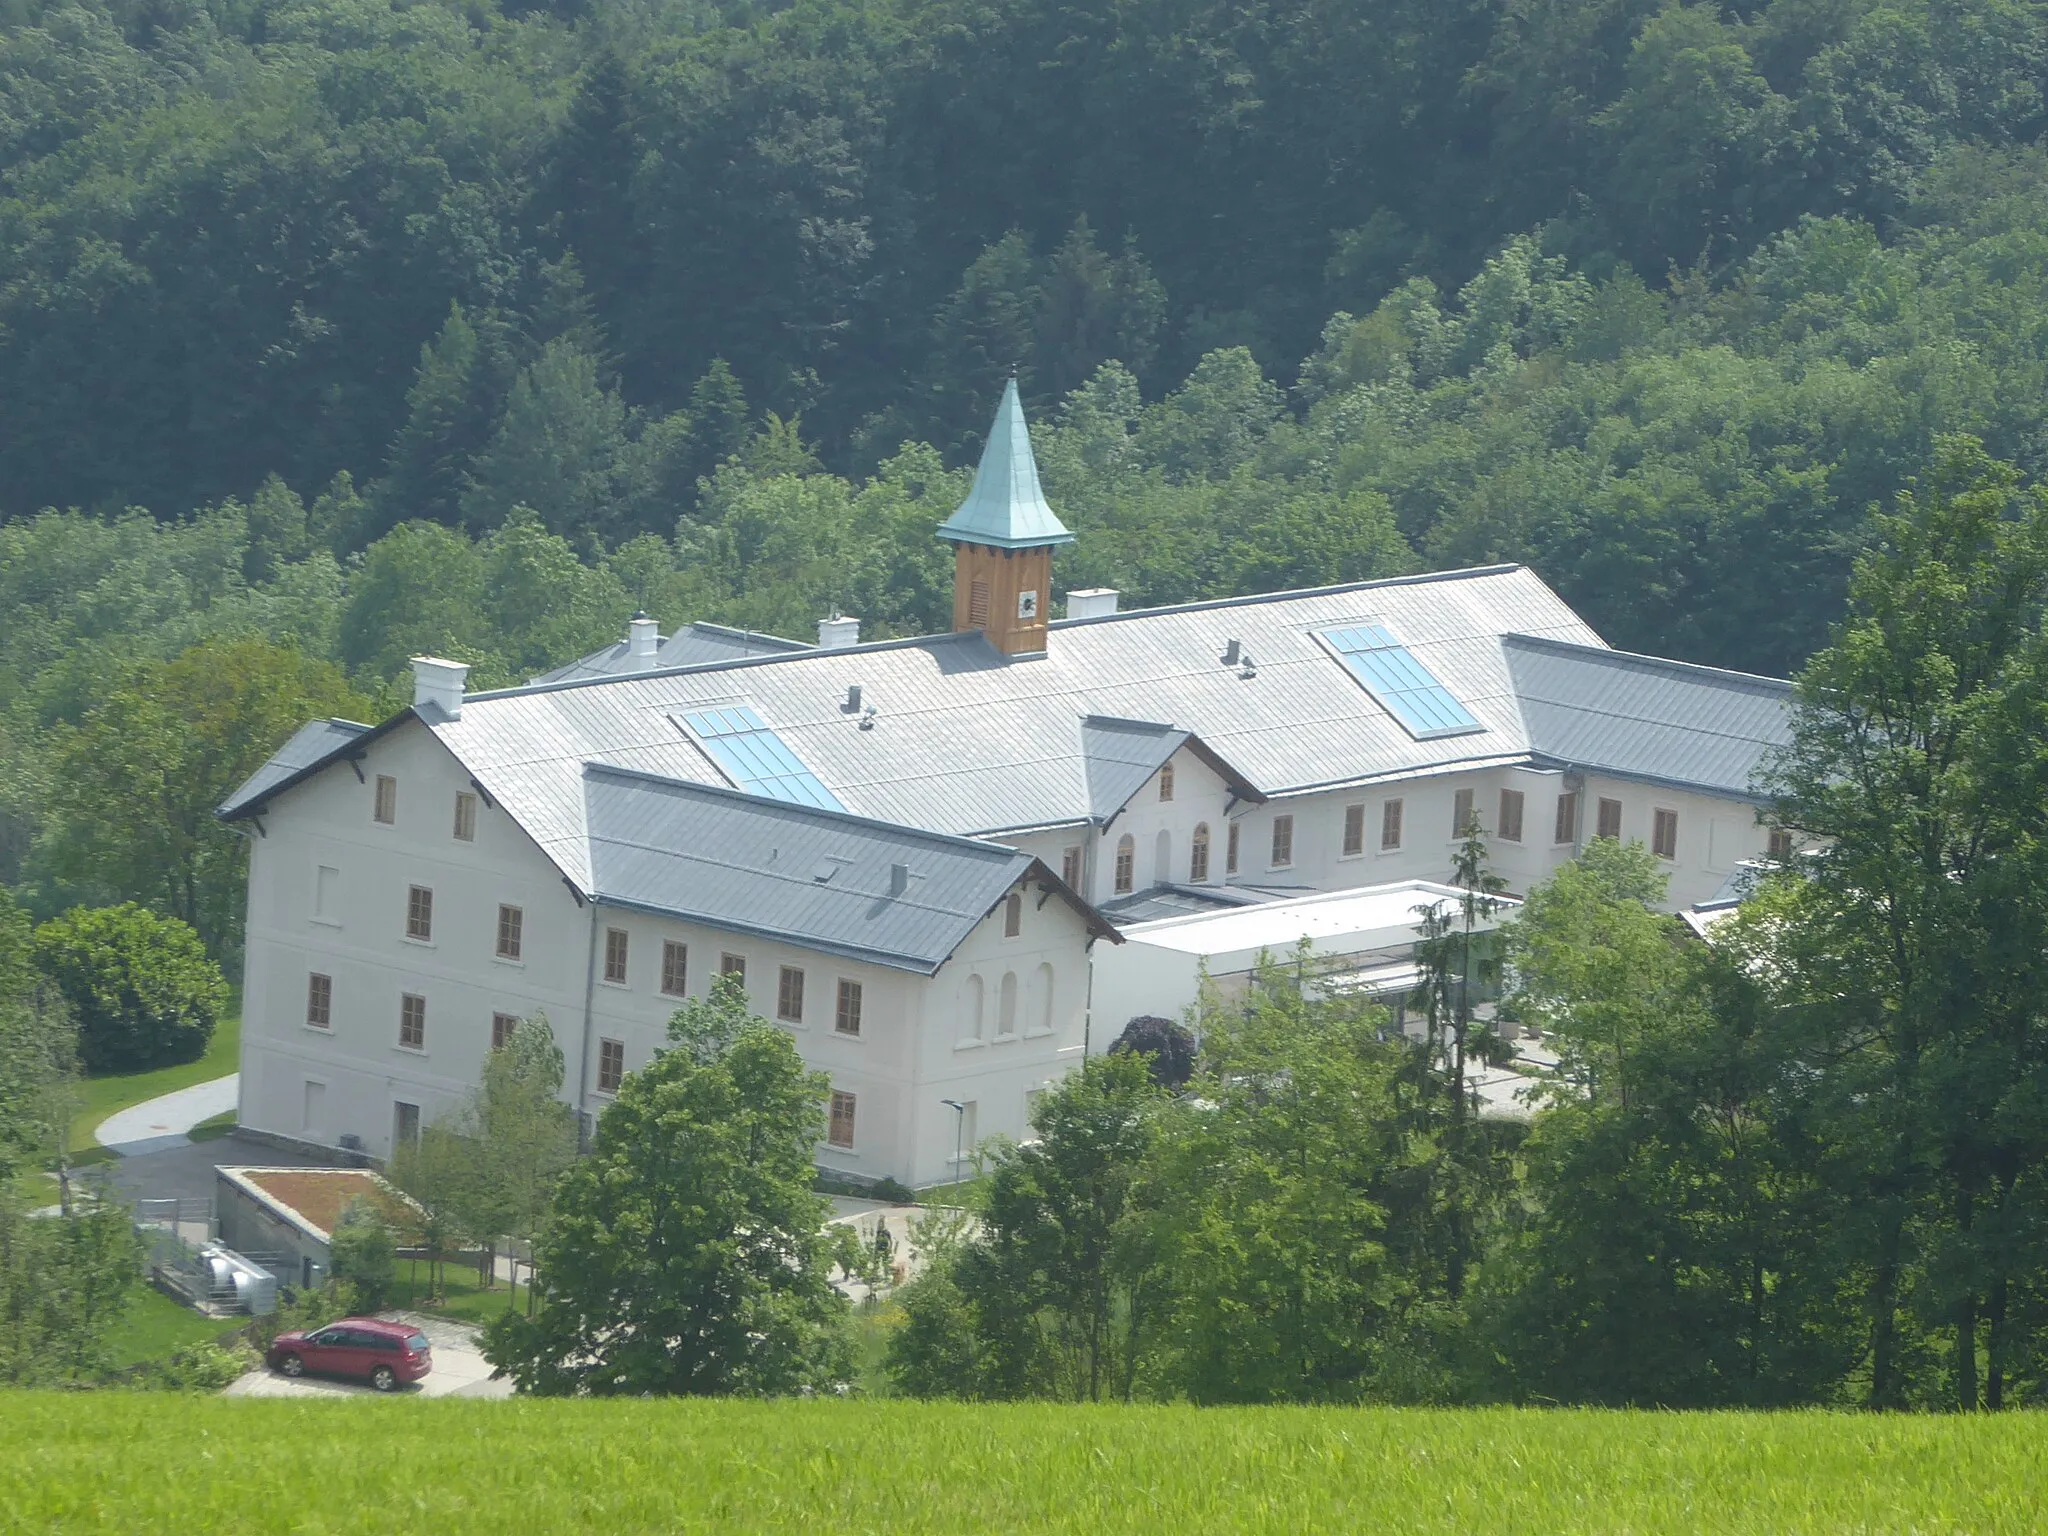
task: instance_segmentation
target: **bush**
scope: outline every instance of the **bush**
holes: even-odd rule
[[[280,1334],[301,1329],[316,1328],[362,1311],[354,1287],[344,1282],[331,1280],[318,1287],[286,1291],[281,1297],[277,1310],[267,1316],[253,1319],[245,1332],[249,1342],[259,1352],[266,1351]]]
[[[352,1200],[341,1216],[330,1245],[330,1272],[333,1280],[351,1287],[356,1308],[374,1313],[388,1305],[397,1283],[397,1246],[393,1232],[380,1213],[364,1199]]]
[[[36,963],[61,991],[78,1020],[80,1061],[92,1073],[127,1072],[200,1058],[229,999],[227,984],[191,926],[130,903],[110,908],[76,908],[38,927],[34,942]]]
[[[1160,1016],[1142,1015],[1131,1018],[1110,1049],[1111,1054],[1129,1052],[1150,1057],[1149,1070],[1154,1083],[1169,1090],[1183,1087],[1192,1077],[1196,1062],[1195,1042],[1187,1028]]]
[[[217,1344],[196,1344],[176,1351],[163,1359],[147,1362],[129,1373],[126,1384],[140,1390],[219,1392],[256,1365],[260,1357],[246,1344],[231,1341]]]

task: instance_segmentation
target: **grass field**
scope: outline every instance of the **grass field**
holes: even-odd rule
[[[238,1331],[241,1323],[206,1317],[145,1284],[138,1284],[131,1293],[128,1307],[120,1322],[108,1334],[111,1363],[119,1368],[161,1358],[190,1345],[216,1341]]]
[[[281,1401],[26,1394],[0,1398],[0,1529],[46,1532],[216,1530],[518,1532],[555,1530],[852,1533],[1297,1533],[1301,1532],[1662,1533],[2033,1532],[2048,1526],[2048,1453],[2039,1416],[1961,1418],[1495,1411],[1094,1409],[847,1402],[483,1402],[448,1399]]]
[[[238,1069],[240,1023],[239,1007],[235,1007],[219,1021],[205,1054],[197,1061],[136,1073],[87,1078],[82,1081],[79,1108],[72,1118],[68,1145],[74,1161],[97,1161],[103,1156],[111,1156],[94,1141],[94,1130],[106,1117],[122,1109],[172,1091],[233,1073]]]

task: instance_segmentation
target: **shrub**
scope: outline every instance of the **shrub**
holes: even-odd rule
[[[80,1059],[90,1073],[124,1072],[195,1060],[203,1054],[229,998],[226,983],[191,926],[130,903],[110,908],[74,908],[36,929],[36,963],[66,997],[78,1023]]]
[[[219,1392],[259,1363],[256,1353],[245,1344],[231,1340],[224,1343],[191,1345],[160,1360],[147,1362],[129,1374],[126,1384],[140,1390]]]
[[[1128,1052],[1150,1057],[1149,1069],[1154,1083],[1163,1088],[1177,1089],[1185,1085],[1193,1075],[1196,1056],[1194,1038],[1187,1029],[1171,1020],[1159,1016],[1141,1015],[1132,1018],[1110,1048],[1111,1054]]]
[[[387,1221],[369,1202],[359,1199],[351,1201],[339,1220],[330,1245],[330,1272],[334,1280],[352,1287],[355,1304],[361,1310],[374,1312],[386,1307],[395,1289],[397,1276],[396,1239]]]

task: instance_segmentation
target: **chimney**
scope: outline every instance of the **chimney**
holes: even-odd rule
[[[1241,653],[1241,641],[1234,638],[1227,641],[1226,646],[1221,658],[1222,664],[1227,667],[1234,667],[1238,665]]]
[[[849,648],[858,644],[860,621],[857,617],[842,616],[835,612],[831,617],[818,621],[818,648],[823,649]]]
[[[424,711],[430,706],[445,720],[458,720],[461,716],[468,664],[432,657],[416,656],[410,659],[414,675],[413,708]]]
[[[900,862],[890,864],[890,896],[900,896],[908,890],[910,874],[909,865]]]
[[[862,685],[857,683],[849,685],[846,694],[845,702],[842,708],[844,713],[858,714],[862,707]]]
[[[1067,598],[1066,615],[1068,619],[1093,618],[1118,613],[1119,593],[1116,588],[1070,590]]]
[[[637,671],[655,666],[660,640],[657,622],[642,611],[636,613],[628,624],[627,641],[627,653]]]

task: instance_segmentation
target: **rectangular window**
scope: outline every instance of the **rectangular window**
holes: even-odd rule
[[[309,977],[306,1023],[311,1027],[322,1029],[331,1029],[332,983],[331,977],[314,972]]]
[[[802,1023],[804,1012],[805,972],[798,967],[782,966],[779,973],[777,1016],[783,1022]]]
[[[1274,868],[1288,867],[1292,861],[1293,816],[1289,815],[1275,816],[1272,826],[1270,863]]]
[[[338,896],[339,874],[338,868],[327,866],[316,866],[313,914],[314,922],[339,924],[339,907]]]
[[[600,1038],[600,1046],[597,1085],[599,1092],[616,1093],[620,1087],[624,1073],[624,1042],[614,1039]]]
[[[1678,830],[1678,817],[1675,811],[1661,808],[1654,811],[1653,824],[1652,851],[1656,856],[1669,860],[1675,860]]]
[[[863,997],[862,983],[843,979],[838,982],[835,1022],[835,1032],[845,1035],[859,1036],[861,1032]]]
[[[426,1000],[421,996],[413,994],[403,994],[401,1002],[401,1013],[399,1033],[399,1045],[416,1050],[424,1050],[426,1022]]]
[[[1463,840],[1476,830],[1476,794],[1472,788],[1463,788],[1454,792],[1453,823],[1451,833],[1453,840]]]
[[[394,1100],[394,1148],[404,1146],[416,1146],[419,1140],[420,1126],[420,1110],[418,1105]]]
[[[1792,833],[1786,829],[1772,829],[1769,834],[1768,853],[1772,860],[1782,862],[1790,859],[1794,853]]]
[[[1500,840],[1511,842],[1521,842],[1523,834],[1524,793],[1518,790],[1502,789],[1499,798],[1499,819],[1497,825],[1497,835]]]
[[[473,842],[475,837],[477,801],[476,795],[468,792],[458,792],[455,797],[453,837],[458,841]]]
[[[501,904],[498,908],[496,944],[495,952],[498,957],[517,961],[522,956],[523,938],[523,908]]]
[[[1126,894],[1134,889],[1134,839],[1127,833],[1119,841],[1115,855],[1113,885],[1116,894]]]
[[[1380,851],[1397,850],[1401,845],[1404,801],[1398,797],[1382,802],[1382,825],[1380,831]]]
[[[1079,846],[1069,846],[1063,850],[1061,872],[1062,880],[1070,887],[1079,890],[1082,880],[1083,849]]]
[[[395,825],[397,789],[395,777],[379,774],[375,780],[373,817],[378,824]]]
[[[1361,804],[1345,806],[1344,816],[1342,852],[1346,857],[1362,854],[1365,822],[1365,807]]]
[[[1208,825],[1204,822],[1195,828],[1191,842],[1189,874],[1190,883],[1197,884],[1206,883],[1209,877],[1210,853],[1210,835]]]
[[[1233,822],[1229,824],[1226,841],[1226,875],[1234,875],[1238,873],[1240,864],[1240,839],[1241,823]]]
[[[855,1143],[856,1098],[853,1094],[836,1090],[831,1093],[829,1118],[828,1143],[835,1148],[851,1149]]]
[[[665,996],[680,997],[685,995],[687,988],[687,946],[679,941],[664,941],[661,978],[661,991]]]
[[[1019,937],[1021,930],[1023,899],[1021,893],[1013,892],[1005,899],[1004,926],[1004,936],[1010,938]]]
[[[495,1011],[492,1016],[491,1037],[491,1047],[494,1051],[503,1048],[515,1031],[519,1022],[519,1015]]]
[[[1170,761],[1161,766],[1158,777],[1158,798],[1160,802],[1170,802],[1174,800],[1175,788],[1175,765]]]
[[[1555,818],[1554,844],[1565,845],[1575,843],[1577,836],[1579,795],[1575,791],[1558,795]]]
[[[1597,804],[1597,819],[1596,834],[1599,838],[1619,840],[1622,829],[1622,803],[1616,799],[1600,798]]]
[[[433,894],[430,888],[415,885],[409,888],[406,935],[409,939],[425,942],[432,939]]]
[[[628,934],[626,930],[615,928],[607,928],[605,938],[605,950],[603,976],[604,981],[611,984],[624,985],[627,979],[628,949]]]
[[[736,975],[743,986],[746,978],[746,961],[743,955],[728,952],[721,955],[720,964],[720,975]]]

